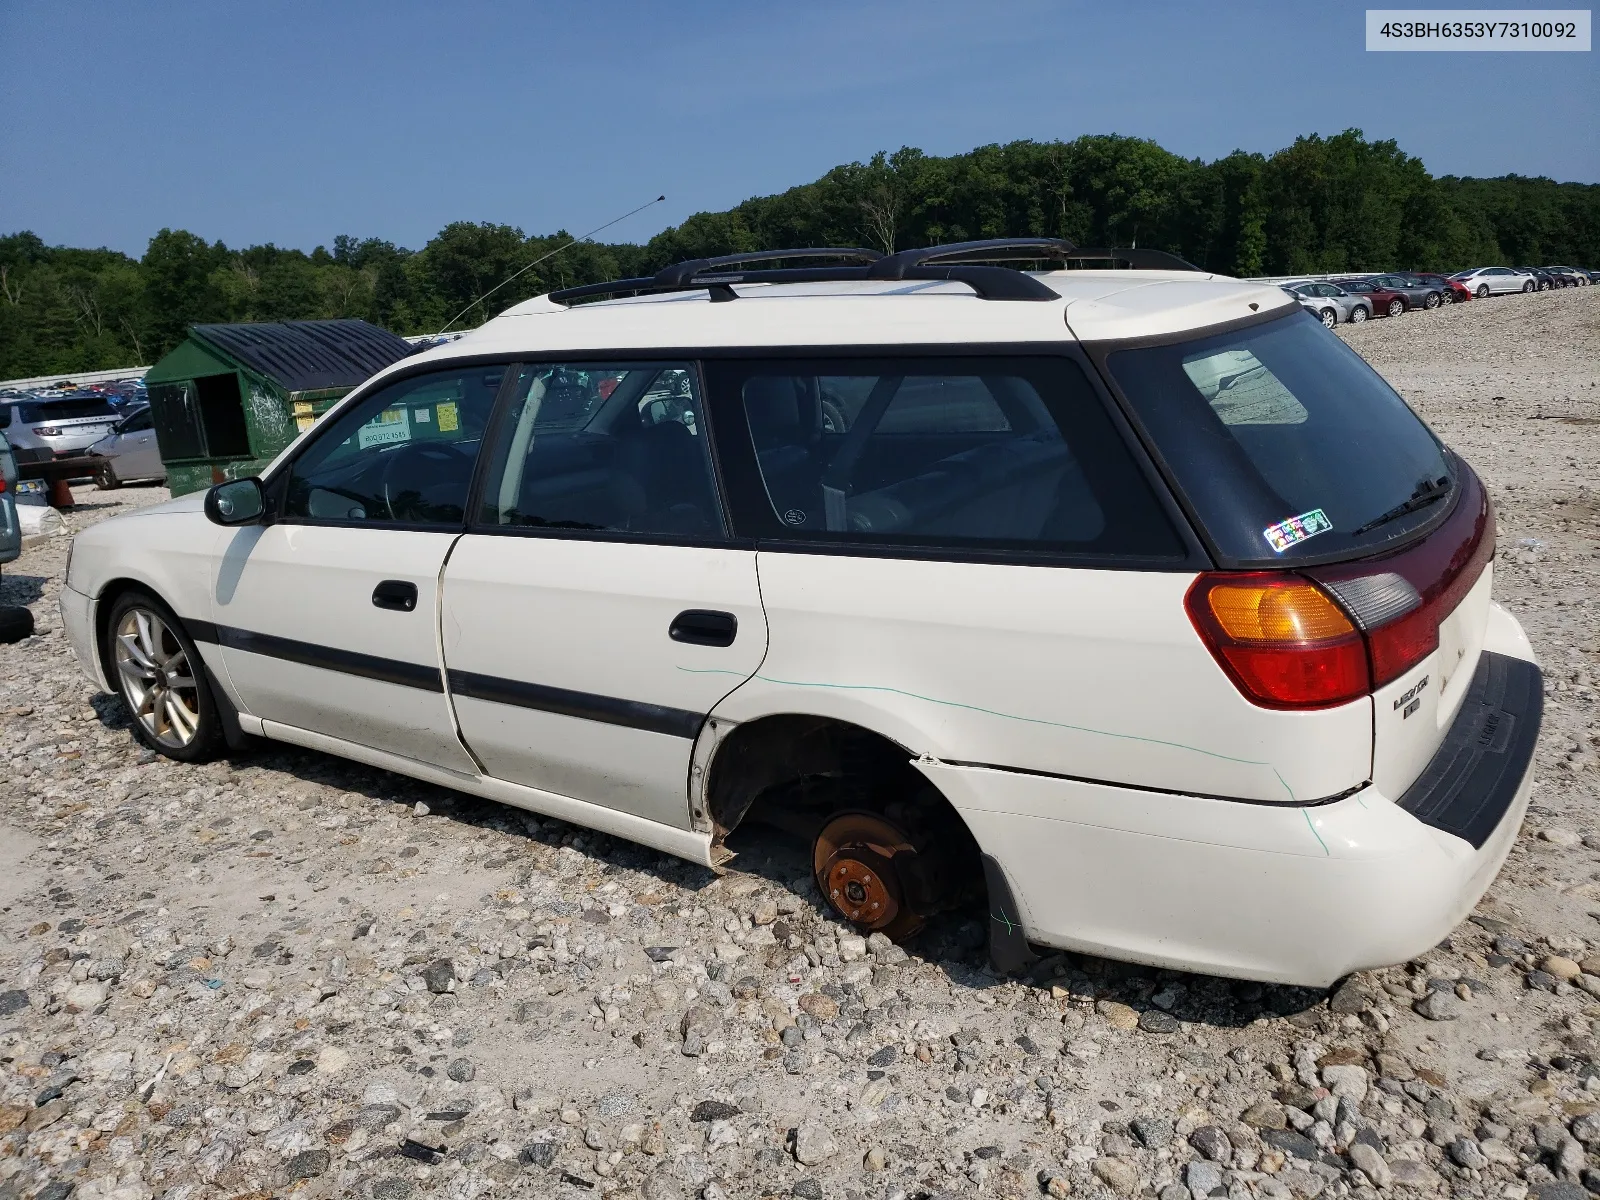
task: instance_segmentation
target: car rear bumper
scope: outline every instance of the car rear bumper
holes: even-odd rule
[[[1086,781],[921,760],[917,764],[962,813],[980,846],[1004,869],[1030,940],[1045,945],[1198,972],[1309,986],[1327,986],[1352,971],[1406,961],[1438,944],[1468,914],[1492,882],[1517,836],[1529,800],[1542,685],[1530,657],[1501,646],[1483,656],[1478,680],[1438,755],[1403,797],[1390,798],[1371,786],[1336,801],[1308,806],[1267,805],[1143,791]]]
[[[94,625],[95,601],[90,597],[63,584],[60,593],[59,607],[64,631],[80,668],[89,681],[102,691],[113,690],[104,675],[100,656],[97,650]]]

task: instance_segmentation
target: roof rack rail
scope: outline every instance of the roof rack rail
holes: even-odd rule
[[[657,273],[654,279],[660,284],[678,284],[706,271],[758,262],[818,258],[851,260],[863,263],[872,263],[885,257],[879,251],[859,247],[815,247],[753,252],[689,260],[667,267]]]
[[[1200,272],[1204,274],[1203,269],[1172,253],[1157,250],[1134,248],[1078,248],[1066,257],[1069,262],[1096,262],[1107,261],[1127,263],[1129,268],[1140,270],[1170,270]]]
[[[1076,246],[1068,240],[1053,238],[1002,238],[961,242],[903,251],[877,261],[869,268],[868,277],[876,279],[896,279],[913,278],[907,272],[929,264],[957,264],[1046,259],[1065,259],[1075,252]]]
[[[980,299],[1042,301],[1060,299],[1059,294],[1032,275],[1010,268],[984,264],[1009,261],[1058,260],[1065,262],[1126,262],[1135,269],[1200,270],[1176,256],[1159,251],[1131,249],[1080,249],[1064,238],[1002,238],[947,244],[884,255],[866,248],[821,247],[763,251],[689,260],[667,267],[653,276],[628,278],[552,291],[546,298],[563,307],[590,297],[706,290],[714,304],[739,299],[732,285],[864,281],[948,281],[966,284]],[[748,264],[796,259],[845,259],[861,265],[815,266],[738,270]]]

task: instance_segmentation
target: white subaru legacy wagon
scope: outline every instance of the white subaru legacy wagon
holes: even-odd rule
[[[1439,942],[1486,891],[1520,829],[1541,716],[1542,677],[1518,622],[1491,599],[1494,520],[1483,485],[1369,366],[1279,288],[1208,275],[1159,252],[1082,250],[1059,240],[1010,239],[900,252],[793,250],[683,263],[652,276],[565,290],[519,304],[467,336],[393,364],[338,404],[263,473],[100,524],[78,535],[62,597],[64,623],[86,673],[127,702],[139,740],[170,758],[195,762],[251,735],[312,748],[595,828],[718,869],[741,822],[764,822],[806,840],[822,898],[858,929],[907,937],[941,909],[986,905],[995,965],[1016,970],[1040,945],[1228,976],[1315,986],[1412,957]]]

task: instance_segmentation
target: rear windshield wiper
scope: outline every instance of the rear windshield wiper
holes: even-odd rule
[[[1419,510],[1447,495],[1449,491],[1449,476],[1442,476],[1436,479],[1424,479],[1409,498],[1353,531],[1351,536],[1357,536],[1370,531],[1390,521]]]

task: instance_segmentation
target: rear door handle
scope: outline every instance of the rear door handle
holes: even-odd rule
[[[737,618],[731,613],[709,610],[686,610],[675,617],[669,627],[669,635],[672,640],[689,644],[722,647],[733,645],[737,632]]]
[[[372,602],[375,607],[402,612],[414,612],[418,602],[418,590],[415,584],[408,581],[392,580],[385,580],[376,585],[372,594]]]

